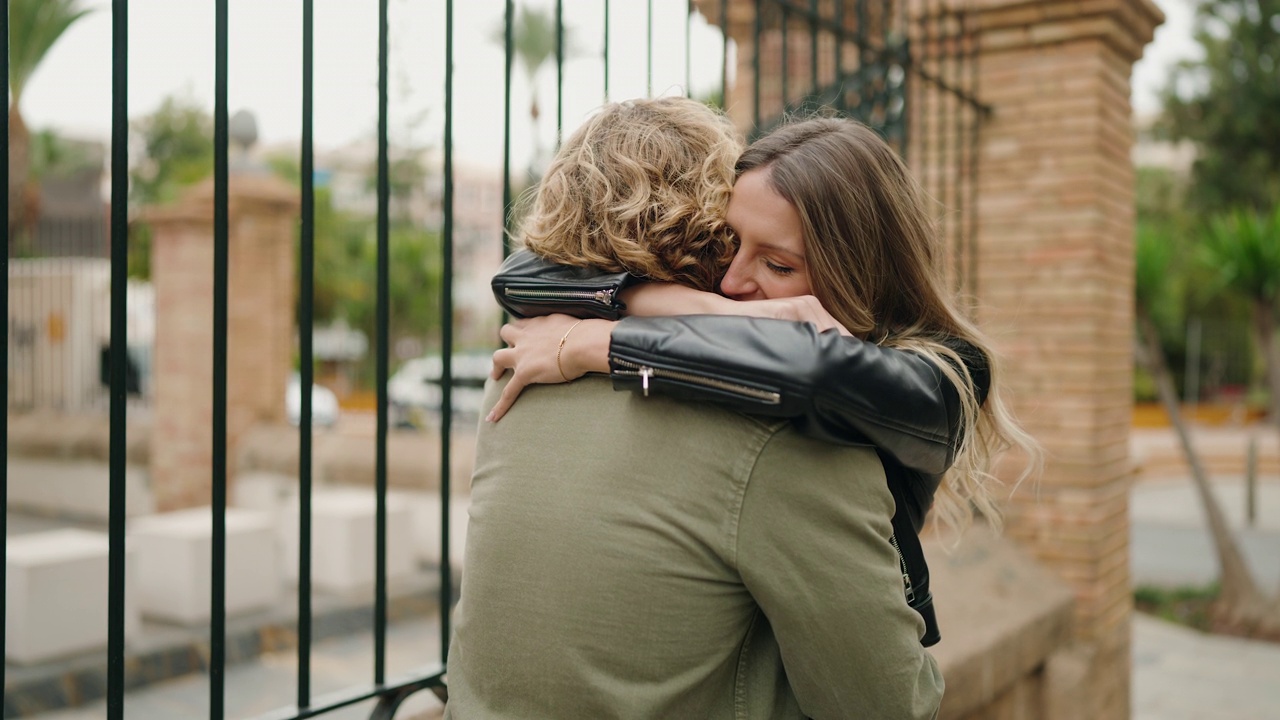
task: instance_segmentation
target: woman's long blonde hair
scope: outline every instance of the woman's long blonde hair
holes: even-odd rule
[[[818,118],[789,123],[753,143],[737,161],[737,175],[764,167],[772,188],[797,208],[804,230],[806,262],[812,291],[826,309],[856,336],[880,345],[918,352],[933,361],[960,392],[963,433],[955,452],[955,462],[943,479],[934,501],[934,519],[958,531],[970,523],[976,510],[998,526],[1001,513],[992,498],[992,464],[1001,452],[1014,447],[1029,460],[1017,483],[1038,469],[1040,454],[1037,443],[1017,424],[1000,396],[1001,365],[982,332],[956,309],[940,273],[939,247],[933,225],[924,209],[924,194],[894,150],[869,127],[849,119]],[[980,403],[965,359],[944,342],[952,338],[965,341],[985,355],[990,380],[985,400]]]
[[[743,144],[727,118],[702,103],[679,96],[611,103],[602,107],[562,145],[538,188],[520,232],[522,243],[535,253],[560,264],[627,272],[648,280],[678,283],[713,292],[734,254],[736,243],[724,219],[734,179],[734,166]]]

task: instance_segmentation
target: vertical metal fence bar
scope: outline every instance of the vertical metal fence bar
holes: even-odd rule
[[[819,14],[818,0],[810,0],[810,94],[817,95],[819,90],[818,52],[819,48],[819,28],[818,24]]]
[[[845,80],[843,70],[843,50],[846,34],[844,10],[844,2],[840,0],[835,0],[834,18],[837,29],[833,45],[834,78],[838,87],[837,96],[839,105],[843,105],[845,93],[844,84]]]
[[[603,102],[608,103],[610,96],[609,74],[610,58],[610,4],[609,0],[604,0],[603,47]]]
[[[753,67],[753,134],[759,131],[762,117],[761,98],[761,81],[760,74],[761,64],[760,60],[761,50],[763,0],[757,0],[754,4],[755,13],[754,20]]]
[[[440,588],[441,663],[447,662],[451,628],[452,586],[450,551],[451,451],[453,319],[453,213],[454,191],[453,162],[453,69],[454,55],[453,32],[453,0],[446,0],[445,113],[443,163],[444,180],[442,236],[443,267],[441,290],[442,336],[441,429],[440,467],[441,533]]]
[[[685,7],[685,97],[694,97],[694,64],[692,60],[694,56],[694,0],[686,0]]]
[[[6,252],[0,261],[3,277],[0,281],[0,305],[5,317],[9,318],[9,261],[11,242],[9,235],[9,155],[7,148],[9,134],[9,117],[7,111],[0,121],[0,129],[7,145],[2,162],[5,171],[0,174],[0,214],[4,216],[4,227],[1,232],[5,240]],[[9,332],[7,328],[0,341],[0,369],[4,370],[5,379],[0,395],[4,402],[5,413],[0,418],[0,438],[5,441],[4,465],[0,467],[0,547],[7,559],[7,423],[9,395],[8,372]],[[9,0],[0,0],[0,73],[6,88],[6,99],[9,91]],[[0,576],[0,650],[5,649],[7,640],[4,620],[7,616],[7,582],[5,577]],[[0,708],[5,707],[5,672],[4,663],[0,662]]]
[[[556,60],[556,147],[558,151],[562,141],[563,119],[563,89],[565,52],[564,43],[563,0],[556,0],[555,8]]]
[[[300,709],[310,706],[310,669],[312,617],[311,596],[312,412],[314,300],[314,216],[313,103],[314,0],[303,0],[302,37],[302,102],[300,162],[301,186],[300,249],[300,308],[299,319],[301,400],[299,438],[299,552],[297,646],[297,705]]]
[[[723,41],[722,50],[721,95],[721,103],[724,110],[728,110],[728,56],[729,45],[728,22],[728,0],[721,0],[719,23]]]
[[[4,467],[0,467],[0,549],[7,555],[7,423],[9,396],[8,374],[9,334],[7,330],[0,342],[0,363],[6,379],[0,394],[3,399],[5,411],[0,419],[0,439],[4,440],[6,449]],[[4,317],[9,318],[9,258],[12,239],[9,235],[9,154],[6,149],[3,161],[4,171],[0,180],[0,214],[4,219],[3,235],[5,239],[6,252],[0,264],[4,268],[0,282],[0,306],[4,311]],[[9,0],[0,0],[0,70],[8,98],[9,84]],[[0,651],[6,647],[7,638],[4,619],[7,615],[7,579],[0,576]],[[5,707],[5,674],[4,663],[0,663],[0,708]],[[0,128],[6,141],[9,136],[9,117],[7,111],[0,123]],[[111,558],[115,557],[117,549],[113,543]]]
[[[911,153],[910,146],[912,135],[911,111],[914,106],[912,99],[912,91],[915,86],[912,80],[912,74],[915,50],[909,16],[906,6],[906,2],[900,0],[898,4],[899,10],[899,18],[903,40],[903,48],[900,58],[903,72],[901,97],[903,102],[902,115],[903,138],[900,151],[904,161],[910,162]]]
[[[929,70],[929,60],[933,51],[930,16],[934,6],[927,0],[922,3],[922,15],[919,20],[921,40],[916,60],[919,98],[918,107],[919,167],[917,174],[923,187],[929,192],[933,192],[930,164],[932,163],[930,135],[933,128],[932,116],[934,111],[932,99],[935,90],[924,80]]]
[[[653,59],[653,4],[652,0],[647,0],[646,41],[646,97],[652,97]]]
[[[213,517],[211,605],[210,720],[222,720],[224,716],[225,678],[226,485],[227,413],[229,224],[228,213],[228,0],[217,0],[215,28],[214,200],[213,377],[212,510]]]
[[[503,235],[502,240],[503,258],[507,257],[511,251],[510,227],[512,196],[511,183],[511,92],[514,54],[513,46],[514,0],[505,0],[504,29],[504,51],[505,55],[504,82],[504,123],[502,187],[502,221]],[[605,91],[606,99],[608,94],[607,35],[607,26],[608,10],[606,1]],[[507,315],[504,309],[504,323]]]
[[[389,170],[388,147],[388,0],[379,0],[378,51],[377,199],[376,259],[376,404],[375,497],[376,504],[374,638],[374,685],[381,686],[385,680],[386,612],[386,512],[387,466],[389,319]]]
[[[952,121],[953,143],[953,167],[954,201],[956,205],[955,233],[962,258],[957,286],[967,293],[968,263],[969,259],[968,248],[969,236],[967,230],[967,169],[968,165],[967,102],[958,95],[955,99],[954,116]],[[957,93],[965,91],[966,54],[964,34],[963,13],[955,10],[953,17],[952,72]]]
[[[786,113],[789,101],[789,76],[790,72],[789,57],[789,34],[790,14],[788,5],[781,5],[781,67],[780,88],[781,112]]]
[[[126,449],[126,407],[125,384],[127,328],[127,204],[128,170],[127,60],[128,30],[127,0],[114,0],[113,7],[111,188],[110,234],[111,242],[111,308],[109,364],[109,412],[110,416],[109,463],[109,548],[107,720],[122,720],[124,708],[125,561],[126,497],[125,469]]]
[[[970,273],[968,291],[971,301],[971,306],[975,315],[979,306],[978,299],[978,263],[979,259],[978,240],[978,219],[977,204],[980,158],[980,128],[984,110],[975,103],[979,97],[979,81],[978,64],[979,60],[978,31],[976,24],[970,26],[966,23],[962,30],[969,42],[969,53],[968,57],[970,77],[969,94],[972,120],[970,128],[969,194],[967,203],[970,263],[969,268]]]
[[[694,8],[692,0],[687,0],[686,4],[685,23],[685,95],[688,99],[693,97],[691,67],[691,47],[692,21]]]
[[[934,89],[934,103],[931,121],[934,127],[934,151],[930,163],[934,173],[933,187],[929,190],[941,209],[941,215],[937,217],[937,231],[942,242],[942,247],[952,255],[951,260],[958,262],[960,249],[955,243],[950,231],[952,208],[948,194],[949,189],[947,120],[949,93],[943,90],[948,67],[947,36],[945,17],[945,7],[939,7],[935,22],[936,34],[932,43],[935,53],[935,68],[931,83]],[[958,292],[958,264],[950,268],[950,289]]]
[[[858,92],[858,104],[855,110],[857,117],[865,122],[870,120],[866,111],[868,85],[867,62],[867,40],[868,36],[867,27],[867,1],[857,2],[856,15],[857,26],[855,35],[857,62],[856,71],[858,80],[857,84]]]

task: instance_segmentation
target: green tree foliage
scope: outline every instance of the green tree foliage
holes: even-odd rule
[[[342,319],[372,340],[376,329],[376,273],[377,247],[375,218],[355,214],[335,206],[330,188],[322,186],[315,189],[314,288],[313,318],[316,324],[326,324]],[[388,238],[389,294],[389,337],[392,345],[402,339],[414,339],[427,346],[440,329],[440,290],[443,272],[442,245],[439,233],[422,228],[405,219],[393,217]],[[293,183],[300,183],[300,171],[295,158],[276,156],[267,162],[279,176]],[[373,380],[372,355],[356,371],[360,380],[370,384]],[[426,177],[425,169],[402,169],[405,174]]]
[[[1189,198],[1195,207],[1215,213],[1242,205],[1265,211],[1280,200],[1280,0],[1202,0],[1197,10],[1197,40],[1203,51],[1203,58],[1178,64],[1163,92],[1164,114],[1161,126],[1172,138],[1193,140],[1198,147]]]
[[[26,200],[30,172],[30,133],[21,114],[20,103],[26,87],[47,54],[69,27],[91,11],[80,7],[79,0],[10,0],[7,4],[9,12],[9,132],[8,139],[9,169],[9,214],[10,242],[14,241],[23,225],[32,220],[28,208],[33,205]]]
[[[1263,358],[1269,389],[1269,410],[1272,420],[1280,428],[1280,349],[1276,344],[1276,328],[1277,312],[1280,308],[1280,204],[1268,216],[1248,210],[1238,210],[1211,218],[1199,250],[1201,260],[1217,279],[1217,286],[1244,299],[1249,303],[1255,343]]]
[[[212,117],[199,103],[190,97],[171,96],[164,99],[155,111],[132,121],[131,127],[136,143],[141,146],[142,152],[130,171],[130,193],[132,203],[142,206],[162,204],[175,201],[182,190],[212,175],[214,154]],[[150,278],[151,230],[145,223],[131,223],[129,234],[129,276],[143,279]]]
[[[132,199],[137,204],[158,204],[174,201],[183,189],[213,175],[214,156],[212,116],[197,102],[189,97],[171,96],[164,99],[155,111],[132,122],[132,129],[143,150],[140,160],[130,171],[130,188]]]

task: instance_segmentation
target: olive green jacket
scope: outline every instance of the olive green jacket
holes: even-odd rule
[[[800,436],[786,424],[689,403],[613,391],[608,379],[588,377],[570,385],[529,387],[507,417],[479,428],[462,589],[448,661],[449,705],[445,716],[457,719],[617,718],[658,719],[856,718],[905,719],[935,717],[944,686],[935,661],[918,643],[924,624],[905,602],[898,558],[888,539],[893,505],[874,449],[826,444]],[[501,389],[490,382],[486,412]]]

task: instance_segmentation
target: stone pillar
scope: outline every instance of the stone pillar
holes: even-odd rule
[[[158,510],[164,511],[207,504],[211,498],[213,338],[213,184],[209,182],[196,187],[174,207],[153,210],[145,218],[152,228],[152,270],[156,307],[151,477]],[[295,328],[294,301],[294,234],[298,201],[296,189],[270,176],[247,174],[232,175],[229,188],[228,371],[227,429],[228,457],[234,457],[234,445],[248,427],[257,422],[283,422],[285,418],[285,389],[292,362]]]
[[[980,37],[979,95],[994,110],[981,127],[978,202],[979,248],[979,320],[1004,355],[1008,395],[1018,415],[1046,450],[1046,470],[1038,483],[1023,483],[1007,504],[1007,531],[1074,589],[1077,657],[1086,658],[1081,691],[1069,699],[1080,718],[1127,718],[1130,711],[1130,590],[1128,499],[1134,466],[1129,447],[1132,407],[1134,176],[1131,158],[1130,70],[1164,16],[1150,0],[979,0],[972,4]]]

